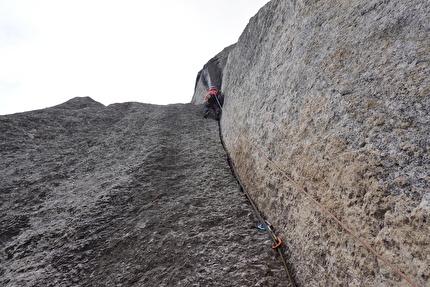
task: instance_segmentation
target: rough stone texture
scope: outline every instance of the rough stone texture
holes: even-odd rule
[[[88,98],[77,98],[52,108],[0,117],[0,287],[27,286],[270,286],[284,286],[286,275],[268,236],[256,228],[257,222],[249,204],[229,169],[225,152],[219,138],[218,125],[214,119],[203,119],[200,106],[185,104],[162,106],[133,103],[116,104],[106,107]]]
[[[236,162],[239,174],[260,208],[281,234],[287,247],[295,278],[300,286],[411,286],[354,239],[296,188],[271,167],[240,133],[244,134],[272,160],[314,197],[382,255],[420,286],[430,286],[430,187],[429,183],[430,143],[430,55],[430,1],[384,0],[324,1],[288,0],[272,0],[252,19],[229,56],[224,72],[222,89],[225,94],[225,105],[221,124],[223,137],[227,148]]]
[[[201,104],[204,102],[204,98],[206,94],[209,90],[211,86],[216,86],[219,90],[222,86],[222,80],[223,70],[225,66],[230,52],[234,47],[235,45],[233,44],[224,49],[214,57],[207,62],[204,66],[198,73],[196,81],[194,94],[192,98],[191,103],[196,104]]]

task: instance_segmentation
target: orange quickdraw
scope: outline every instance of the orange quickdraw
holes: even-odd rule
[[[280,237],[278,235],[277,237],[278,243],[274,246],[271,247],[274,249],[275,249],[279,247],[282,243],[282,241]]]

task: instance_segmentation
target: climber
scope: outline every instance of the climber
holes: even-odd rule
[[[205,103],[204,114],[204,118],[208,117],[210,113],[210,109],[214,110],[216,116],[216,120],[220,119],[221,112],[221,108],[223,104],[224,97],[222,93],[214,86],[212,86],[208,93],[206,95],[204,105]]]

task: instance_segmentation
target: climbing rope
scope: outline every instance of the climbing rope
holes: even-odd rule
[[[350,234],[373,254],[382,261],[388,266],[395,272],[403,278],[410,284],[415,287],[419,287],[414,281],[402,272],[381,255],[366,242],[361,238],[339,219],[312,196],[301,186],[284,172],[278,165],[274,162],[259,148],[247,137],[239,130],[238,131],[239,133],[258,153],[284,177],[294,185],[298,190],[304,194],[314,203],[319,207],[327,214],[345,230]],[[293,283],[284,259],[282,254],[281,256],[286,270],[290,279],[291,284],[296,287]],[[249,200],[255,209],[258,210],[249,195],[245,192]],[[264,219],[259,216],[260,220],[266,229],[268,228]],[[277,243],[276,239],[274,234],[271,234],[272,239]],[[217,101],[223,113],[224,111],[220,103],[217,98]],[[283,253],[277,248],[280,254]],[[242,187],[242,185],[239,179],[238,180]],[[280,239],[279,237],[279,242],[282,243]]]
[[[251,146],[255,148],[268,163],[272,164],[272,166],[294,185],[297,189],[303,193],[313,202],[318,206],[343,228],[345,230],[349,233],[379,259],[381,260],[394,271],[403,278],[414,287],[420,287],[416,283],[412,281],[412,279],[407,276],[397,268],[381,255],[366,242],[362,239],[332,213],[320,203],[313,197],[302,187],[295,181],[291,178],[275,163],[271,160],[256,146],[242,133],[239,130],[239,132]]]
[[[291,275],[281,248],[282,241],[280,237],[276,235],[272,229],[271,225],[268,221],[263,218],[256,205],[243,185],[239,175],[236,172],[234,160],[229,156],[228,161],[234,176],[237,180],[239,185],[250,203],[252,207],[254,212],[258,218],[261,223],[261,228],[259,225],[258,227],[263,230],[267,231],[270,237],[274,242],[275,245],[272,246],[272,248],[277,250],[282,262],[284,268],[287,274],[288,279],[292,287],[297,287],[296,283]],[[219,132],[221,141],[223,146],[228,154],[227,148],[226,148],[222,139],[221,128],[220,121],[219,124]],[[224,111],[217,97],[216,98],[217,102],[222,112]]]
[[[271,238],[275,244],[272,248],[277,250],[282,262],[290,283],[292,287],[297,287],[296,283],[292,277],[288,267],[284,256],[280,247],[282,243],[281,238],[274,233],[272,229],[270,224],[263,218],[256,205],[243,185],[239,175],[235,171],[234,161],[230,158],[229,159],[230,167],[241,188],[246,196],[252,207],[260,222],[263,227],[261,229],[266,230]]]

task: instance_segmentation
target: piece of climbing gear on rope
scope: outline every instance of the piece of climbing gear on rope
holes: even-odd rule
[[[257,228],[259,228],[261,230],[266,231],[267,229],[260,224],[260,225],[257,226]]]
[[[261,224],[257,226],[260,230],[266,231],[267,230],[266,227],[265,228],[262,222]],[[263,220],[265,221],[265,225],[269,228],[271,229],[271,225],[267,220]]]
[[[272,249],[275,249],[279,247],[282,243],[282,241],[280,237],[278,235],[277,238],[276,238],[278,242],[276,245],[272,246]]]
[[[290,177],[274,162],[259,148],[247,137],[238,129],[238,132],[250,145],[252,147],[269,163],[281,174],[296,187],[299,191],[303,193],[313,202],[319,207],[327,214],[336,222],[346,231],[350,234],[359,242],[373,254],[382,261],[396,273],[399,275],[414,287],[419,287],[412,279],[402,272],[381,255],[365,241],[355,233],[324,206],[319,202],[311,195],[300,185]],[[254,209],[257,210],[255,205],[252,200],[243,187],[240,180],[238,175],[234,172],[234,164],[230,164],[234,174]],[[277,248],[283,260],[285,269],[286,269],[290,282],[294,286],[296,286],[290,275],[281,251]],[[220,110],[223,110],[222,106]],[[271,234],[272,239],[274,240]],[[262,221],[261,216],[260,219]]]
[[[285,178],[295,186],[298,190],[304,194],[314,203],[326,213],[346,231],[352,236],[373,254],[382,261],[395,272],[399,275],[414,287],[419,287],[412,279],[402,272],[381,255],[365,241],[354,232],[345,224],[324,206],[313,197],[309,192],[290,177],[274,162],[259,148],[248,138],[241,132],[239,131],[243,138],[269,163]]]
[[[272,248],[277,250],[282,262],[290,283],[292,287],[297,287],[295,281],[291,275],[281,248],[277,248],[281,246],[282,242],[279,236],[276,236],[272,229],[272,225],[268,221],[264,219],[260,212],[259,212],[257,207],[247,191],[244,187],[241,181],[240,176],[236,173],[235,169],[235,165],[233,159],[229,156],[229,160],[233,175],[237,180],[239,185],[250,203],[252,207],[254,212],[258,218],[261,223],[259,227],[261,226],[269,235],[275,244]]]

